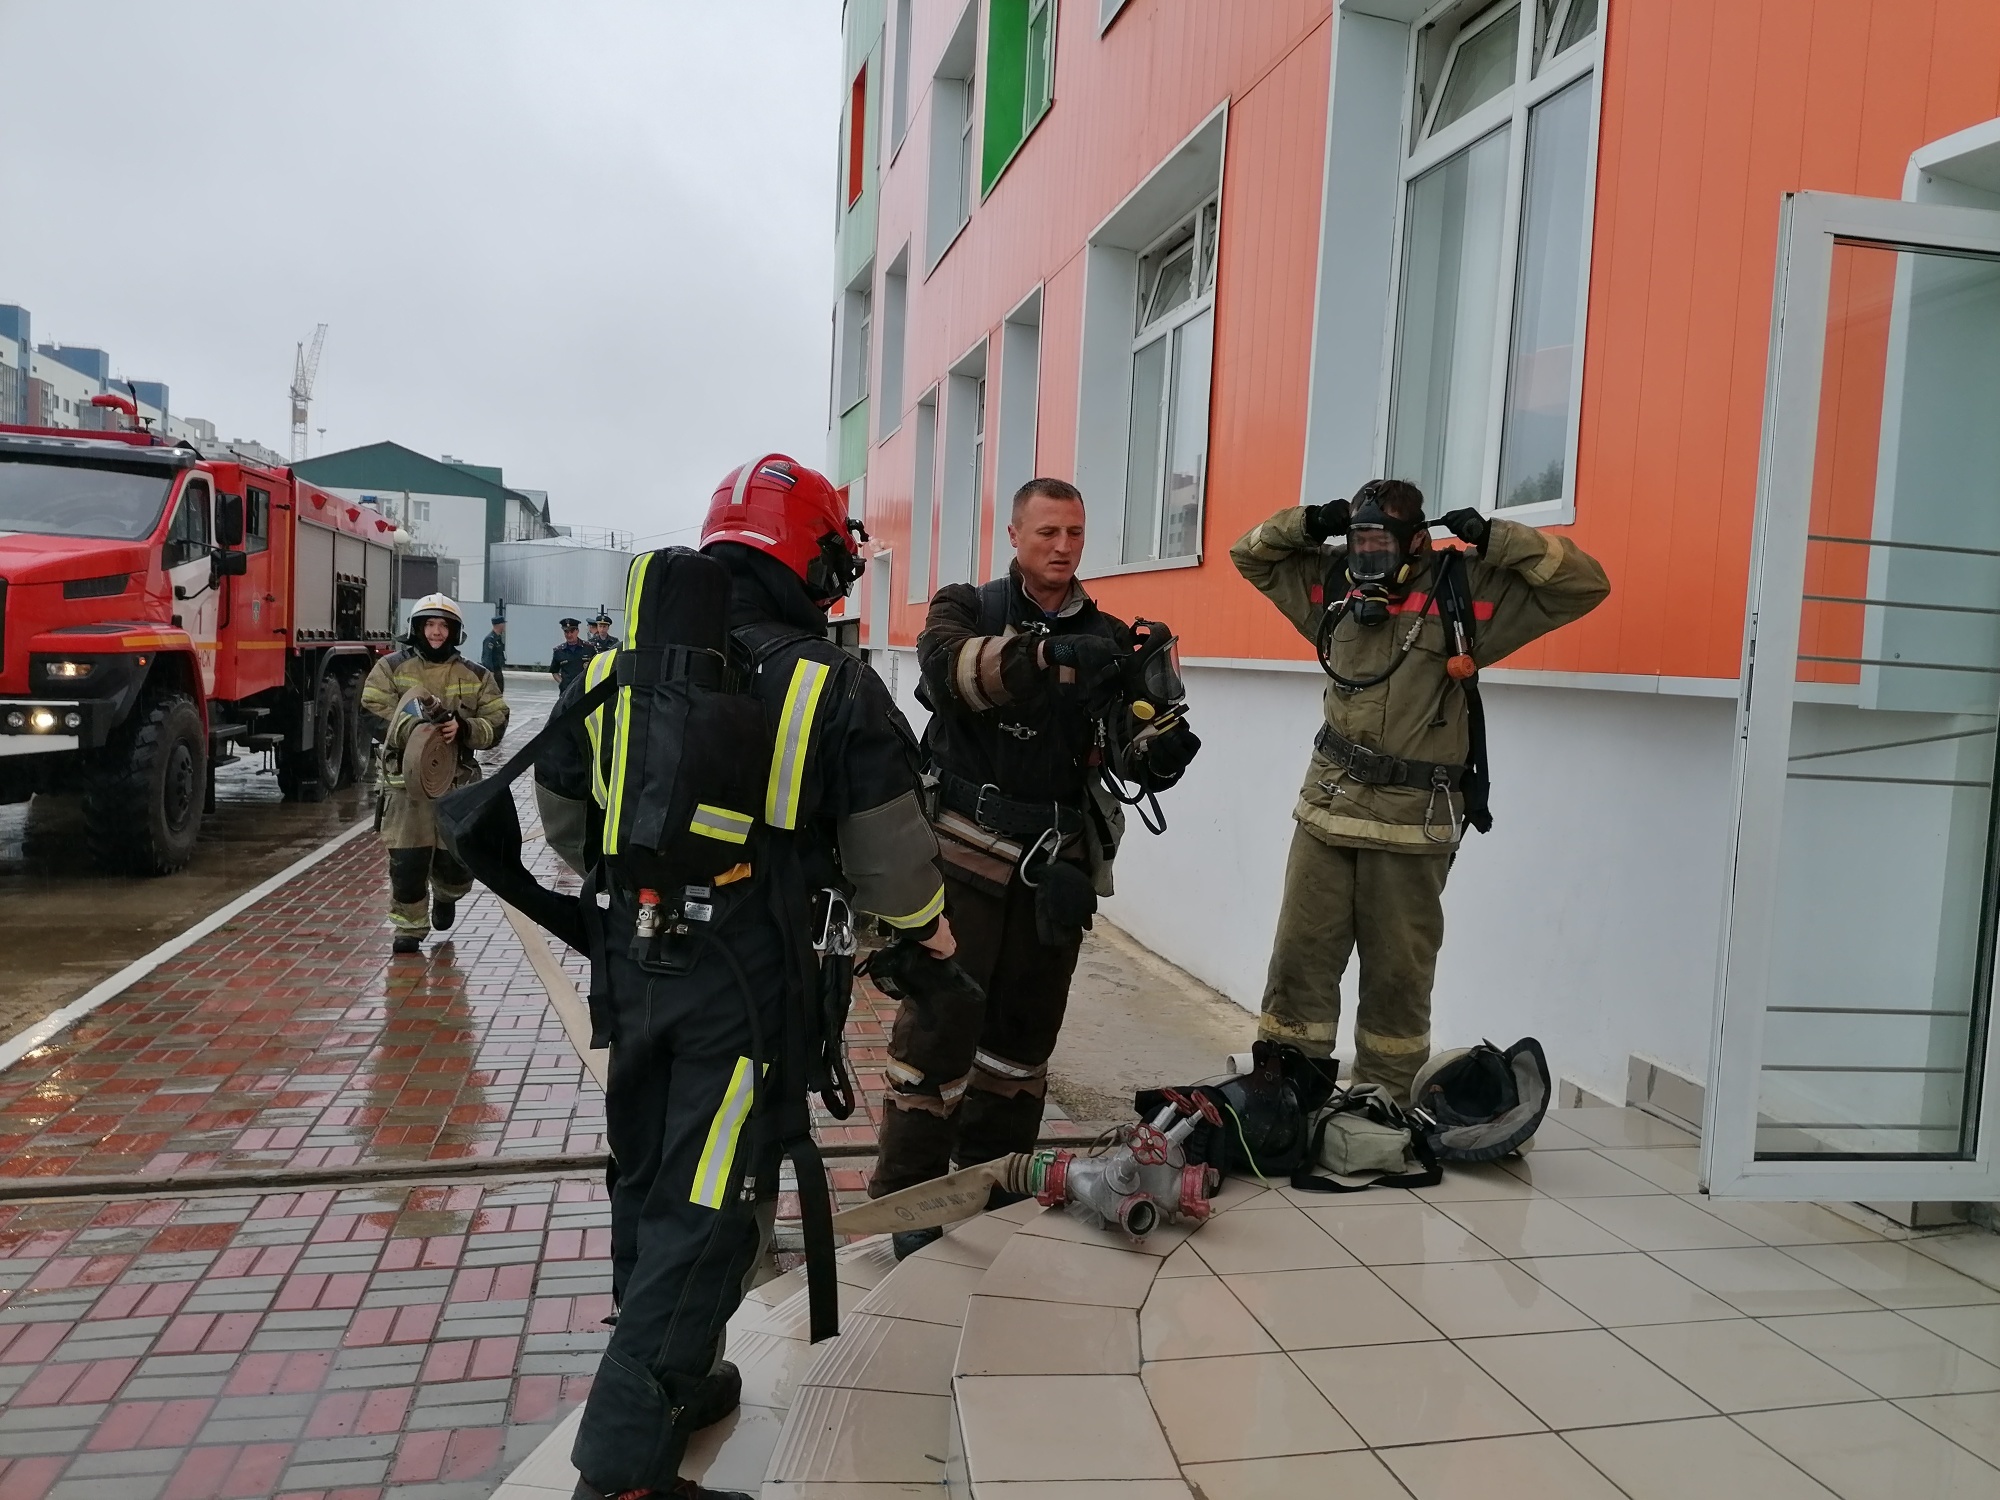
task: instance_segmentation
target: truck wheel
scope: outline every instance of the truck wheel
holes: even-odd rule
[[[87,839],[94,859],[105,870],[147,876],[171,874],[191,860],[202,819],[208,767],[206,737],[196,705],[188,695],[175,694],[144,704],[133,725],[108,745],[87,783],[83,806]]]
[[[346,762],[347,735],[341,679],[329,672],[321,677],[313,709],[314,745],[310,750],[288,751],[280,758],[279,781],[281,792],[289,800],[320,801],[339,787]]]
[[[343,785],[351,785],[362,781],[369,775],[372,743],[370,717],[361,707],[361,695],[366,673],[354,672],[345,676],[343,701],[347,730],[346,761]]]

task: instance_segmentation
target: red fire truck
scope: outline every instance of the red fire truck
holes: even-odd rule
[[[250,753],[271,753],[284,797],[313,801],[352,781],[365,764],[369,737],[358,699],[366,671],[391,646],[396,591],[394,523],[295,477],[291,470],[166,442],[142,431],[79,432],[0,425],[0,804],[41,793],[80,795],[92,854],[103,868],[137,874],[170,874],[190,860],[204,812],[213,808],[215,768]]]

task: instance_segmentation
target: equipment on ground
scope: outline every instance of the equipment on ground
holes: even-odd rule
[[[392,649],[396,602],[394,524],[368,508],[316,488],[285,467],[265,467],[230,451],[169,444],[151,432],[0,427],[0,803],[23,801],[37,792],[82,794],[89,843],[100,865],[133,874],[171,874],[190,860],[213,793],[213,770],[249,752],[268,752],[287,799],[317,801],[365,773],[373,736],[358,703],[372,661]]]
[[[1411,1088],[1413,1103],[1436,1123],[1428,1134],[1429,1144],[1443,1161],[1487,1162],[1517,1152],[1535,1132],[1549,1107],[1554,1090],[1543,1049],[1534,1037],[1522,1039],[1503,1052],[1489,1042],[1436,1054],[1418,1073]]]
[[[1049,1148],[997,1158],[850,1208],[833,1217],[834,1232],[849,1234],[913,1231],[950,1224],[984,1211],[992,1191],[1034,1197],[1046,1207],[1061,1206],[1080,1221],[1100,1228],[1117,1227],[1137,1244],[1161,1224],[1181,1219],[1205,1220],[1222,1175],[1213,1167],[1188,1161],[1183,1144],[1197,1127],[1221,1120],[1210,1101],[1170,1090],[1153,1119],[1124,1125],[1085,1151]]]

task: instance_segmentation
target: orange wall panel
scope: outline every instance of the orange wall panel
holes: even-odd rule
[[[1798,188],[1898,197],[1911,150],[2000,113],[2000,4],[1992,0],[1606,0],[1600,139],[1572,535],[1612,573],[1615,594],[1603,608],[1512,658],[1510,666],[1648,676],[1735,677],[1741,656],[1780,199]],[[912,244],[905,404],[913,404],[980,337],[991,338],[989,432],[1000,408],[1000,320],[1039,283],[1043,290],[1037,469],[1067,475],[1075,452],[1085,241],[1092,229],[1220,102],[1230,101],[1219,264],[1209,478],[1202,566],[1099,579],[1091,587],[1111,610],[1172,621],[1195,657],[1304,658],[1309,650],[1233,572],[1226,548],[1250,524],[1300,497],[1333,23],[1328,0],[1136,0],[1100,38],[1093,4],[1061,7],[1055,103],[937,269],[924,276],[930,78],[956,7],[918,5],[909,135],[881,184],[878,265]],[[913,446],[908,425],[872,453],[867,494],[871,529],[907,556]],[[924,611],[901,601],[908,572],[899,560],[893,639],[912,641]],[[1866,383],[1847,383],[1850,420],[1865,421]],[[1831,642],[1852,634],[1831,617],[1814,626]],[[981,537],[991,535],[992,443]],[[1101,512],[1121,497],[1088,496]]]

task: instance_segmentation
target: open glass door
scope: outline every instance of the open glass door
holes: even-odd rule
[[[1996,937],[2000,938],[2000,293],[2000,213],[1803,192],[1788,199],[1782,224],[1736,762],[1736,839],[1703,1149],[1703,1179],[1717,1196],[1863,1201],[2000,1198],[2000,1067],[1992,1066]]]

